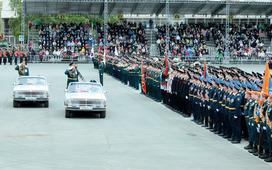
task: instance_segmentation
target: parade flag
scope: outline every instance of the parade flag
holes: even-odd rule
[[[165,51],[165,62],[164,63],[165,67],[162,71],[161,77],[161,81],[160,84],[165,87],[166,87],[167,83],[166,79],[168,75],[169,70],[169,66],[167,54]]]
[[[19,45],[19,51],[21,51],[21,45]]]
[[[211,80],[209,76],[206,62],[206,58],[204,61],[204,78],[208,80]]]
[[[146,85],[144,77],[144,72],[143,65],[143,61],[141,58],[141,85],[142,89],[146,94]]]
[[[262,89],[262,93],[264,93],[268,94],[272,93],[272,87],[270,75],[270,70],[268,64],[268,62],[266,62],[265,73],[263,83]],[[256,120],[258,123],[259,119],[261,113],[261,117],[262,119],[264,118],[263,114],[258,111],[261,109],[261,108],[263,104],[263,100],[262,102],[260,98],[258,108],[256,114]]]

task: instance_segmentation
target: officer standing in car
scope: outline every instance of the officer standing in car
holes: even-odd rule
[[[71,82],[77,82],[78,80],[77,72],[75,68],[75,64],[73,62],[69,64],[70,68],[65,71],[64,74],[67,75],[68,79],[67,80],[67,89],[69,85]]]
[[[19,70],[18,71],[19,76],[29,76],[29,70],[27,66],[25,66],[25,62],[23,60],[21,64],[16,66],[15,69],[15,70]]]

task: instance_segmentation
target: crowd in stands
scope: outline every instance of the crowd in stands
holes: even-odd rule
[[[170,46],[169,48],[172,56],[188,57],[195,56],[199,56],[208,54],[208,51],[206,43],[204,39],[204,37],[201,31],[201,28],[199,24],[189,24],[189,25],[181,23],[182,24],[178,24],[170,25],[169,28]],[[158,25],[155,27],[156,35],[156,41],[161,56],[165,52],[166,44],[166,25]]]
[[[270,31],[266,29],[265,28],[265,24],[261,25],[241,24],[242,25],[234,24],[230,24],[229,43],[230,45],[229,49],[231,56],[236,57],[253,57],[253,56],[262,58],[265,57],[266,50],[264,47],[264,42],[262,38],[260,36],[260,32]],[[213,37],[217,51],[217,55],[225,55],[223,54],[226,49],[225,30],[225,25],[223,24],[209,24],[209,29]]]
[[[88,48],[88,41],[89,37],[87,29],[86,23],[69,23],[51,24],[47,24],[41,23],[39,27],[39,49],[44,51],[49,54],[53,55],[54,54],[58,56],[61,52],[68,53],[81,53],[79,52],[85,53]]]
[[[137,24],[136,23],[128,22],[126,20],[121,23],[122,24],[116,23],[109,23],[108,26],[108,35],[107,39],[108,43],[107,53],[114,54],[116,49],[120,53],[139,55],[140,54],[145,55],[149,54],[148,45],[148,41],[146,37],[145,32],[144,26],[141,22]],[[96,29],[98,34],[97,41],[101,46],[104,44],[104,31],[100,23],[98,23]]]
[[[60,58],[65,55],[79,54],[83,55],[90,54],[90,49],[88,44],[92,29],[97,33],[92,37],[96,44],[101,47],[103,46],[105,41],[103,23],[91,21],[84,23],[71,23],[49,24],[41,23],[35,20],[35,24],[29,23],[29,28],[34,27],[39,30],[39,49],[45,56],[52,55],[58,58]],[[171,56],[177,56],[183,58],[197,57],[199,56],[208,55],[210,52],[207,45],[207,41],[214,41],[214,47],[216,47],[216,57],[223,58],[226,54],[225,24],[211,23],[202,23],[192,24],[176,23],[169,26],[170,48],[169,46]],[[231,57],[256,57],[263,58],[266,56],[267,50],[264,46],[264,41],[261,34],[267,35],[270,40],[272,39],[272,25],[264,24],[230,24],[229,43],[230,45],[229,50]],[[132,55],[149,55],[149,49],[145,31],[146,25],[145,23],[135,23],[124,20],[122,23],[108,23],[108,36],[106,39],[108,44],[106,52],[112,55],[116,53],[116,49],[120,53]],[[155,25],[156,39],[157,47],[161,56],[164,55],[166,47],[166,25]],[[152,27],[153,22],[149,25]]]

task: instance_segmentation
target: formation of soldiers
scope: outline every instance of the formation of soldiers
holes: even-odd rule
[[[23,53],[23,52],[16,49],[12,50],[8,48],[9,49],[5,48],[1,48],[3,49],[0,49],[0,64],[1,66],[3,62],[3,65],[6,65],[8,62],[11,66],[12,65],[13,61],[16,66],[18,62],[21,63],[23,62],[21,61],[25,61],[26,66],[27,65],[28,59],[28,54],[27,52]]]
[[[204,127],[235,144],[239,144],[242,138],[249,141],[249,145],[244,148],[267,162],[272,162],[272,94],[268,94],[262,93],[263,74],[253,72],[249,73],[233,67],[229,68],[220,66],[219,68],[209,66],[204,73],[204,68],[197,64],[197,65],[184,62],[179,59],[169,59],[170,67],[167,75],[162,74],[165,68],[164,62],[164,58],[154,58],[131,56],[106,56],[106,61],[105,72],[124,83],[138,90],[141,83],[142,87],[142,93],[156,101],[161,102],[168,107],[186,117],[193,115],[192,121]],[[99,67],[98,63],[103,61],[96,56],[94,59],[94,68]],[[145,85],[141,80],[142,73],[144,75]],[[262,107],[259,107],[259,100],[263,101]],[[143,60],[143,70],[141,70],[141,60]]]

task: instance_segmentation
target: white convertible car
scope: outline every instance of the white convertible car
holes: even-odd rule
[[[64,103],[65,107],[65,117],[68,118],[72,117],[73,115],[72,111],[80,111],[92,113],[99,113],[101,118],[105,118],[106,116],[106,107],[107,109],[105,93],[103,90],[103,88],[100,83],[84,82],[73,82],[71,83],[70,83],[68,88],[65,92],[65,99]]]
[[[44,107],[48,107],[49,105],[49,88],[50,84],[48,84],[46,78],[42,76],[25,76],[17,78],[17,80],[15,84],[14,82],[13,99],[13,105],[14,107],[18,107],[20,103],[25,102],[29,102],[44,103]]]

